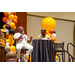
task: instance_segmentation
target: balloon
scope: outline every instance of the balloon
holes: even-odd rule
[[[9,35],[9,31],[10,30],[6,29],[6,34]]]
[[[6,25],[3,25],[3,29],[7,28],[6,27]]]
[[[49,32],[47,35],[49,35],[52,39],[52,36]]]
[[[54,30],[52,29],[48,32],[52,34],[54,33]]]
[[[8,12],[9,16],[12,12]]]
[[[9,44],[13,44],[12,45],[16,42],[12,39],[10,39]]]
[[[13,20],[14,19],[14,15],[12,14],[10,14],[8,18],[9,20]]]
[[[14,34],[15,32],[15,30],[14,29],[10,29],[9,32],[10,34]]]
[[[58,56],[56,54],[55,59],[56,60],[58,60]]]
[[[49,33],[48,29],[47,31],[46,29],[46,34]]]
[[[3,22],[7,22],[7,18],[5,17],[3,17],[2,20]]]
[[[11,24],[9,23],[13,21],[10,20],[7,20],[7,24]]]
[[[14,19],[18,19],[18,18],[15,14]]]
[[[52,35],[52,38],[56,38],[56,34],[54,32]]]
[[[8,39],[14,39],[14,35],[11,35],[11,33],[8,37]]]
[[[14,22],[10,22],[10,24],[9,24],[12,29],[14,29],[15,25]]]
[[[13,15],[16,15],[16,12],[12,12]]]
[[[16,29],[16,25],[14,29],[15,31]]]
[[[54,19],[50,17],[47,17],[43,19],[41,24],[42,28],[46,28],[45,29],[50,31],[52,28],[54,30],[56,26],[56,23]]]
[[[14,46],[10,46],[10,51],[12,51],[16,50],[16,47]]]
[[[54,43],[57,43],[57,41],[54,41]]]
[[[10,40],[8,39],[6,39],[6,41],[8,44]]]
[[[8,14],[8,12],[3,12],[4,14]]]
[[[9,14],[4,14],[5,17],[8,18]]]
[[[51,38],[51,40],[56,41],[56,38]]]
[[[6,25],[6,29],[9,29],[10,31],[10,25]]]
[[[17,20],[15,19],[11,21],[14,22],[16,24],[17,24]]]

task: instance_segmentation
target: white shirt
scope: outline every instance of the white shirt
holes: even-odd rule
[[[21,43],[27,43],[28,38],[27,35],[23,34],[25,35],[22,35],[21,39],[17,42],[16,43],[16,44]],[[21,35],[21,33],[17,32],[19,33],[15,33],[14,35],[14,39],[16,39],[20,37]]]

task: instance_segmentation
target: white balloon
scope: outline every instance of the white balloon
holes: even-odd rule
[[[9,35],[9,31],[10,30],[6,29],[6,34]]]
[[[52,35],[52,38],[56,38],[56,34],[54,32]]]
[[[10,14],[13,12],[8,12]]]
[[[7,24],[11,24],[9,23],[13,21],[10,20],[7,20]]]

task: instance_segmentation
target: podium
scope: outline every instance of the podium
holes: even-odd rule
[[[5,55],[5,51],[6,41],[6,32],[2,32],[0,28],[0,62],[4,62]]]

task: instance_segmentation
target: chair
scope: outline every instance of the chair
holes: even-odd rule
[[[56,55],[56,52],[59,52],[62,53],[57,55],[62,55],[62,62],[65,62],[65,53],[64,46],[64,42],[62,43],[54,43],[54,50]],[[64,54],[64,58],[63,56]]]
[[[26,52],[27,51],[29,50],[27,49],[23,49],[25,48],[21,49],[21,58],[19,59],[22,59],[22,54],[23,56]],[[16,48],[16,40],[13,41],[15,41],[14,45]],[[30,56],[29,54],[29,58],[28,62],[30,62]]]

